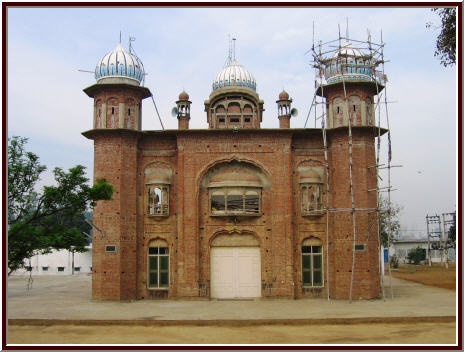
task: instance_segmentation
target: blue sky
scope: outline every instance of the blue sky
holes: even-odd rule
[[[433,55],[437,30],[425,28],[427,22],[439,23],[439,17],[426,8],[119,8],[9,8],[8,13],[8,134],[29,137],[29,148],[39,155],[50,170],[57,166],[68,168],[78,164],[87,165],[90,179],[93,171],[93,143],[79,133],[92,128],[92,101],[81,90],[95,82],[92,74],[78,72],[78,69],[93,70],[97,61],[117,45],[122,30],[122,44],[127,47],[128,35],[137,37],[133,45],[148,73],[145,84],[152,92],[166,128],[177,128],[177,120],[169,114],[183,88],[188,92],[192,101],[192,128],[207,128],[203,102],[210,95],[212,79],[226,62],[229,32],[236,39],[236,59],[253,73],[257,81],[257,91],[266,104],[262,127],[278,128],[276,101],[280,91],[285,88],[293,99],[293,106],[299,109],[299,115],[291,121],[292,127],[303,127],[314,92],[314,70],[309,66],[310,55],[305,53],[311,48],[313,20],[316,40],[337,39],[339,23],[344,34],[348,17],[350,37],[366,40],[368,28],[374,41],[380,41],[381,29],[385,43],[386,71],[389,81],[387,90],[390,124],[392,134],[393,164],[404,167],[392,169],[393,201],[403,206],[402,225],[408,235],[417,235],[425,231],[425,215],[453,211],[456,205],[456,67],[443,68]],[[152,104],[146,99],[143,109],[143,129],[161,129]],[[45,185],[53,179],[48,172],[43,178]],[[386,144],[382,143],[381,151],[386,151]]]

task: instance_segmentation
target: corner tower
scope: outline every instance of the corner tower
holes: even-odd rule
[[[208,99],[204,102],[207,115],[207,119],[210,129],[245,128],[259,128],[262,121],[263,106],[264,102],[259,97],[256,91],[257,84],[255,79],[251,73],[242,65],[235,60],[235,54],[230,52],[227,64],[216,76],[212,85],[212,91]]]
[[[382,83],[385,77],[375,70],[380,61],[372,51],[364,52],[350,43],[348,38],[342,46],[341,39],[338,48],[325,50],[320,43],[319,53],[314,55],[315,65],[319,70],[319,76],[325,78],[325,82],[321,80],[317,85],[316,95],[325,98],[326,116],[325,126],[327,133],[329,190],[327,209],[329,229],[329,252],[330,297],[348,299],[375,298],[380,294],[378,223],[376,156],[375,139],[386,131],[375,126],[374,105],[374,98],[384,87]]]
[[[150,92],[143,84],[145,72],[142,63],[135,54],[127,51],[119,44],[116,49],[105,55],[97,64],[95,70],[96,84],[84,89],[85,93],[94,100],[93,129],[82,133],[88,138],[94,140],[94,179],[105,178],[114,188],[112,200],[99,202],[93,213],[93,223],[95,227],[93,234],[92,273],[92,297],[96,299],[105,299],[128,300],[136,298],[136,276],[137,248],[136,243],[137,225],[137,184],[136,179],[138,150],[137,146],[141,128],[141,115],[142,99],[152,96]]]

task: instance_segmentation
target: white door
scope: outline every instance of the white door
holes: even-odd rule
[[[211,251],[211,298],[252,298],[261,296],[261,278],[260,255],[259,247],[213,247]]]

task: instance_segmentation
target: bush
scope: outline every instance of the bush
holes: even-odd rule
[[[399,261],[397,256],[395,255],[394,255],[390,257],[390,266],[393,268],[398,268],[399,266]]]
[[[410,265],[412,263],[416,265],[420,264],[421,260],[426,260],[425,249],[418,247],[414,249],[411,249],[408,253],[407,258]]]

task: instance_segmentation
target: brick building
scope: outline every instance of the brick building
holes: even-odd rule
[[[209,98],[204,102],[209,129],[189,129],[190,103],[187,92],[180,93],[177,102],[178,129],[141,131],[141,103],[152,94],[143,84],[144,73],[141,61],[120,45],[97,63],[96,83],[83,91],[94,100],[93,129],[83,132],[84,136],[94,141],[94,178],[105,177],[116,188],[112,200],[99,202],[94,210],[93,221],[99,231],[93,231],[92,294],[94,298],[120,300],[178,298],[281,298],[326,297],[348,299],[351,291],[354,299],[379,297],[380,291],[379,268],[379,247],[377,233],[376,182],[375,138],[386,131],[375,127],[373,102],[380,86],[363,62],[363,55],[347,43],[327,62],[326,83],[318,87],[317,95],[326,99],[327,115],[326,128],[290,128],[292,101],[286,91],[280,92],[277,102],[280,128],[260,128],[264,109],[254,77],[246,68],[230,58],[228,64],[215,77]],[[353,256],[357,262],[352,275]],[[352,148],[352,168],[348,159]],[[353,185],[350,192],[350,172]]]

